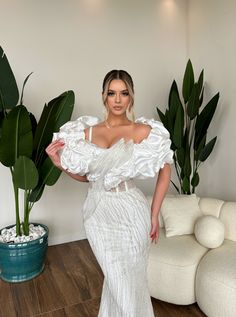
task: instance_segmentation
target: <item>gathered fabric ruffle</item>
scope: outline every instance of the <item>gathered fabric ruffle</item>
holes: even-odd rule
[[[61,127],[59,132],[54,133],[53,139],[61,139],[65,142],[65,146],[60,154],[61,162],[62,167],[72,173],[83,175],[87,174],[88,181],[100,181],[106,190],[116,186],[122,181],[134,178],[140,179],[144,179],[155,176],[166,163],[173,164],[173,152],[171,149],[171,142],[169,133],[162,123],[156,120],[143,117],[137,118],[134,122],[150,125],[151,129],[149,135],[139,143],[137,144],[130,140],[126,143],[123,137],[119,140],[108,149],[102,148],[85,139],[84,129],[89,126],[93,126],[101,121],[98,117],[90,116],[80,116],[77,120],[68,122]]]
[[[171,147],[171,143],[169,131],[166,129],[162,123],[153,119],[148,119],[141,117],[135,121],[141,123],[150,125],[152,129],[151,130],[149,136],[140,143],[136,145],[134,153],[135,173],[135,177],[138,178],[154,177],[159,170],[164,167],[165,163],[172,164],[173,162],[173,152],[170,147]]]
[[[61,166],[68,171],[74,174],[78,174],[82,176],[89,172],[89,164],[93,159],[95,154],[93,147],[89,146],[85,139],[84,128],[97,124],[101,120],[97,117],[93,116],[80,116],[77,120],[73,121],[69,121],[60,127],[60,131],[53,134],[53,141],[60,139],[64,141],[65,145],[63,149],[59,152],[61,162]]]

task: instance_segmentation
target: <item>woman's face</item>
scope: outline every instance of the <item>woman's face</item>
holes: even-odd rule
[[[110,82],[110,83],[108,91],[108,95],[107,97],[106,104],[108,108],[108,110],[117,115],[125,113],[129,105],[130,101],[130,96],[127,88],[125,82],[119,79],[115,79]]]

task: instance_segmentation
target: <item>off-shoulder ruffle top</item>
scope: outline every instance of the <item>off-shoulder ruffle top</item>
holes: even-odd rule
[[[98,117],[92,116],[80,116],[76,121],[69,121],[61,127],[59,132],[53,134],[53,140],[62,139],[65,143],[64,149],[60,151],[60,158],[62,167],[72,173],[82,175],[86,174],[89,181],[100,181],[107,190],[118,185],[122,181],[127,180],[132,178],[143,179],[155,176],[164,165],[166,163],[173,164],[173,152],[170,148],[171,144],[170,136],[168,131],[161,122],[153,119],[149,119],[142,117],[137,118],[134,122],[150,125],[151,129],[148,137],[142,140],[141,143],[136,143],[132,140],[125,142],[124,138],[120,139],[109,148],[103,148],[85,139],[84,128],[95,125],[101,121]]]

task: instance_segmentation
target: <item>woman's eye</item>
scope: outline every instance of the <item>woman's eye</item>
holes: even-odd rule
[[[112,96],[116,94],[113,92],[108,92],[108,96]],[[124,96],[128,96],[129,94],[129,92],[123,92],[122,95]]]

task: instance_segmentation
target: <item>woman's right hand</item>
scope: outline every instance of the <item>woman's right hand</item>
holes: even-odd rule
[[[65,145],[63,141],[59,140],[54,140],[56,141],[51,142],[45,150],[48,155],[52,161],[54,165],[61,169],[60,157],[58,153],[58,151],[62,149],[64,146]]]
[[[159,237],[159,220],[158,215],[154,215],[156,214],[152,215],[151,220],[151,229],[150,236],[152,240],[151,243],[154,241],[155,241],[155,245],[156,244]]]

